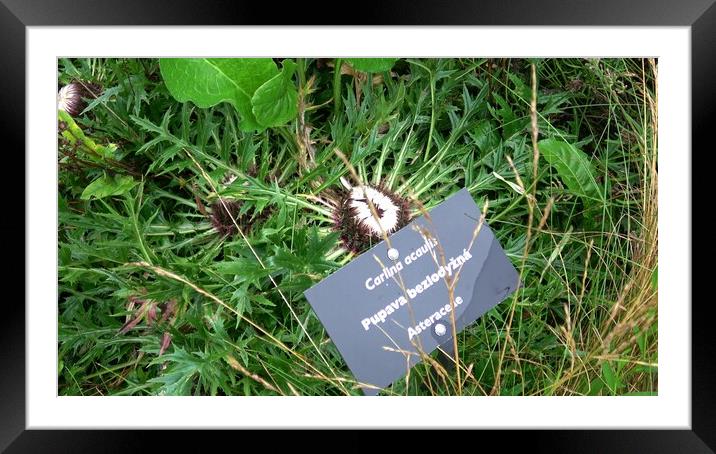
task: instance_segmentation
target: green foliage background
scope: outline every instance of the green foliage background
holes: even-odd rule
[[[364,182],[380,182],[430,208],[464,186],[481,206],[488,201],[487,221],[523,277],[525,287],[459,335],[460,374],[432,374],[429,365],[418,366],[382,394],[545,395],[653,394],[657,393],[656,62],[637,59],[353,59],[269,59],[255,64],[266,70],[252,73],[242,61],[213,62],[237,73],[233,79],[190,62],[149,59],[59,59],[60,85],[76,80],[101,84],[105,90],[75,119],[62,113],[59,151],[59,225],[58,378],[60,395],[358,395],[352,376],[301,293],[350,260],[331,228],[330,199],[349,169],[335,151],[343,151]],[[243,233],[221,237],[205,213],[218,198],[241,201],[240,224]],[[202,91],[202,79],[235,91],[231,98]],[[532,94],[536,95],[536,141],[532,144]],[[534,64],[536,91],[531,89]]]

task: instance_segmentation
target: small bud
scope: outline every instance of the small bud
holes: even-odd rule
[[[147,311],[146,320],[148,326],[151,326],[156,319],[157,317],[157,307],[155,303],[152,303]]]
[[[119,334],[125,334],[136,326],[141,320],[145,316],[144,312],[149,302],[135,299],[134,297],[130,297],[130,303],[128,307],[133,308],[136,303],[141,302],[141,305],[138,309],[135,314],[135,318],[127,321],[125,323],[119,330]]]
[[[240,214],[242,203],[241,201],[226,199],[218,199],[211,205],[211,214],[210,219],[212,224],[221,236],[228,236],[238,232],[237,225],[240,227],[243,220]]]
[[[159,356],[161,356],[166,350],[170,345],[172,340],[171,336],[169,332],[165,332],[163,335],[160,347]]]
[[[173,299],[165,303],[161,304],[160,308],[162,312],[161,323],[163,323],[169,320],[169,317],[175,313],[177,305],[177,301]]]

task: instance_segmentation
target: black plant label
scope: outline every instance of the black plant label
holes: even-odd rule
[[[373,395],[407,373],[409,368],[420,362],[423,354],[429,354],[442,345],[453,345],[453,335],[463,330],[517,289],[519,285],[519,275],[502,248],[467,190],[463,189],[388,237],[389,243],[382,241],[305,292],[306,297],[349,367],[365,395]]]

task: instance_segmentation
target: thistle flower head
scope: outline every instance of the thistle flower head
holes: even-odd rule
[[[341,232],[341,240],[347,249],[356,253],[361,253],[373,244],[383,240],[383,233],[390,235],[406,225],[411,220],[409,200],[394,193],[382,185],[362,185],[353,187],[348,186],[347,190],[341,193],[333,214],[334,230]],[[369,200],[375,210],[375,215],[371,209]]]
[[[218,199],[211,205],[211,212],[210,216],[211,222],[215,229],[223,236],[228,236],[238,232],[237,225],[241,225],[241,221],[240,212],[242,204],[240,201],[227,199]]]
[[[57,98],[57,108],[66,112],[72,116],[76,116],[85,109],[86,104],[83,98],[98,96],[101,90],[101,86],[94,84],[85,84],[75,81],[64,86],[58,91]]]

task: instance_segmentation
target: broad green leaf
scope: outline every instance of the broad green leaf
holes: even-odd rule
[[[398,59],[394,58],[351,58],[347,60],[354,69],[365,72],[382,72],[390,70]]]
[[[261,124],[266,127],[282,125],[297,116],[297,92],[292,80],[296,65],[292,60],[285,59],[283,63],[282,71],[259,87],[255,92],[252,98],[252,111],[257,121]]]
[[[242,118],[241,129],[247,131],[265,129],[257,120],[252,111],[251,99],[258,88],[280,72],[271,58],[245,58],[241,59],[215,58],[181,59],[167,58],[160,60],[161,73],[168,89],[174,98],[181,102],[191,101],[199,107],[204,108],[213,106],[223,102],[229,102],[238,110]]]
[[[653,270],[651,278],[651,285],[653,290],[657,290],[658,284],[658,266]]]
[[[117,177],[102,176],[91,183],[87,186],[81,195],[81,199],[88,200],[93,197],[97,199],[101,199],[105,197],[120,195],[124,194],[131,190],[137,183],[131,176],[115,176]]]
[[[597,202],[604,202],[604,196],[594,177],[595,171],[593,166],[586,154],[569,143],[555,139],[546,139],[537,143],[541,155],[556,169],[559,176],[568,189],[574,194],[582,198],[586,204]]]

